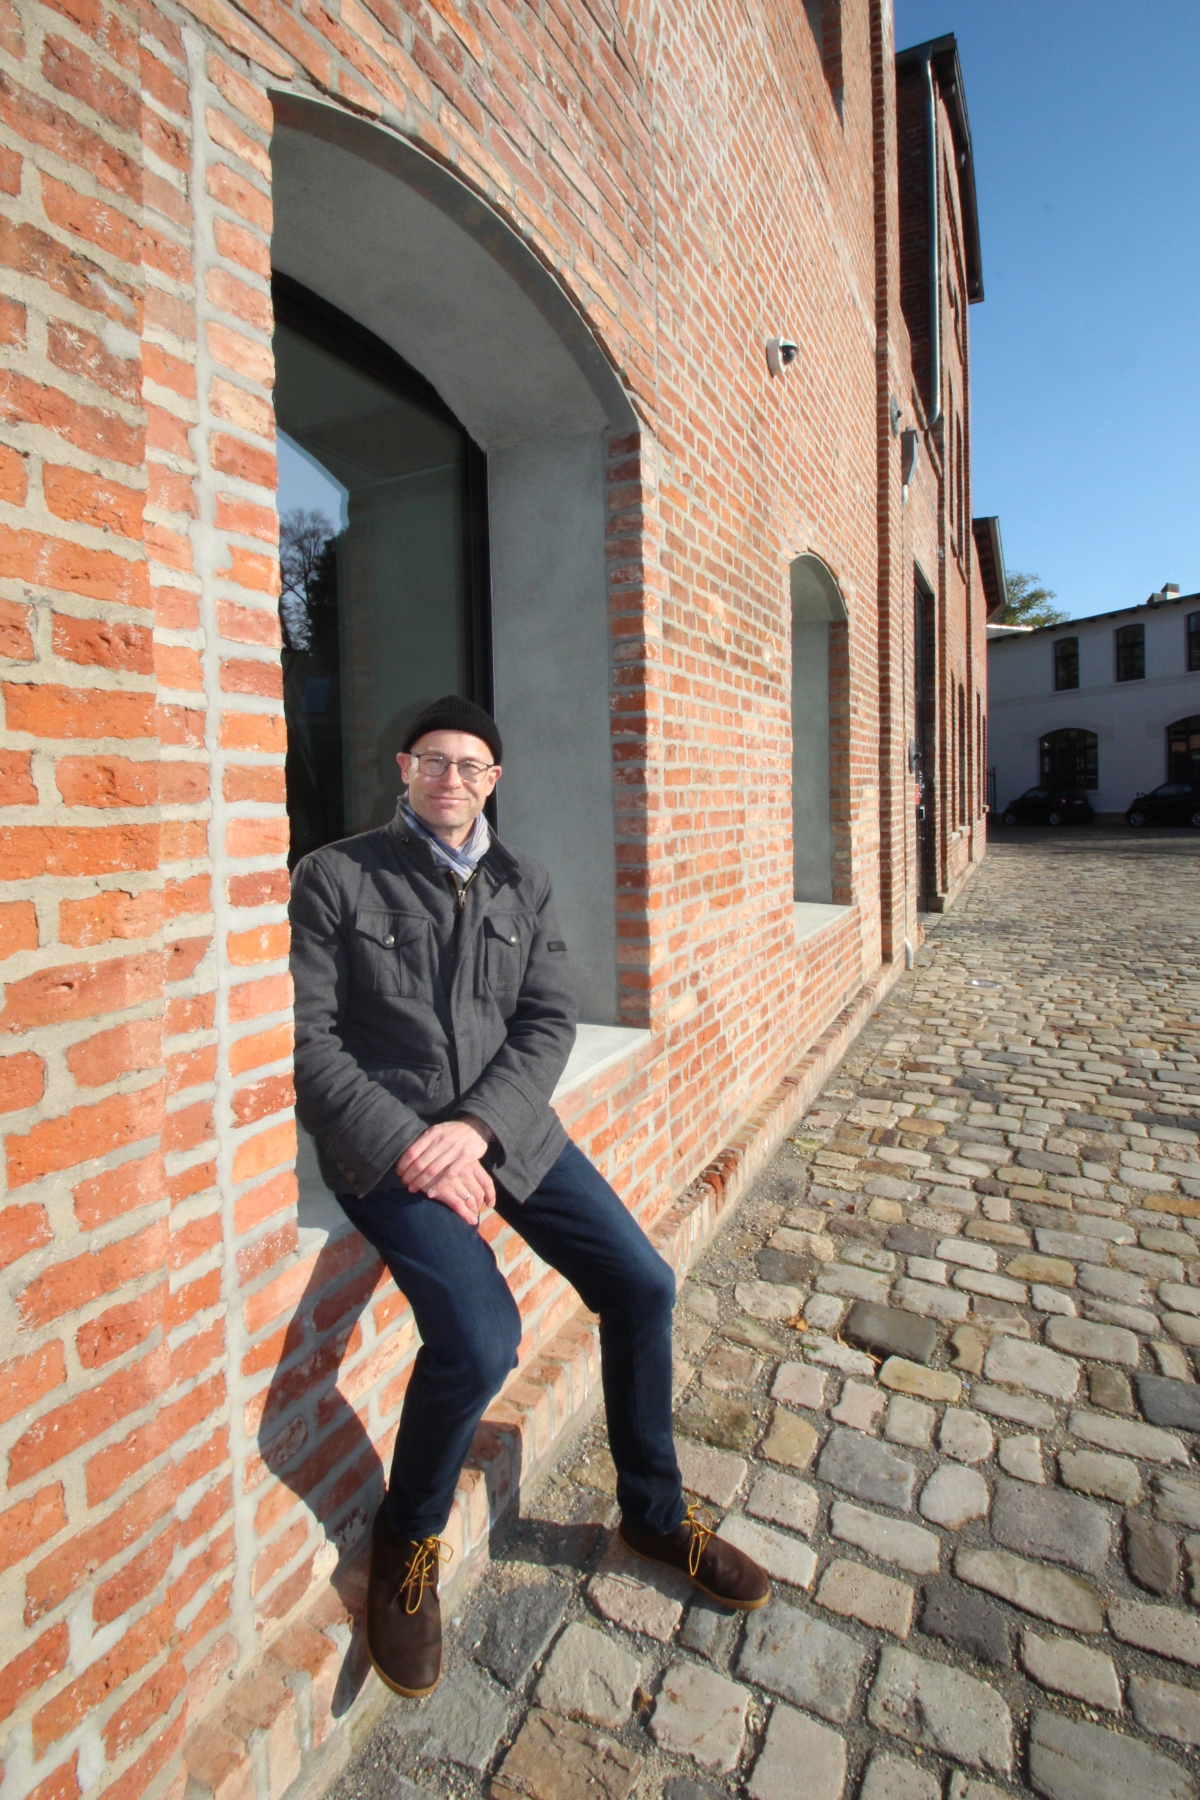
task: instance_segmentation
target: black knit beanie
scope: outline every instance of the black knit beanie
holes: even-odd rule
[[[495,721],[485,709],[460,696],[451,694],[429,704],[414,719],[403,740],[400,750],[406,754],[423,735],[436,730],[458,731],[475,736],[488,744],[494,763],[502,762],[502,741]]]

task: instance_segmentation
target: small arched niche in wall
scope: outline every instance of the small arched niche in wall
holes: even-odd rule
[[[792,767],[793,884],[797,940],[809,936],[847,911],[849,870],[839,869],[838,823],[839,755],[838,731],[845,708],[834,703],[835,690],[844,698],[848,610],[834,575],[820,558],[808,552],[790,563],[792,654]]]

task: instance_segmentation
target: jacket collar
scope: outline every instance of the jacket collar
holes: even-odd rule
[[[491,876],[496,886],[501,885],[520,873],[519,859],[499,839],[493,830],[488,850],[480,861],[479,868]],[[386,829],[405,850],[419,858],[423,868],[438,874],[438,866],[428,842],[410,827],[398,809]]]

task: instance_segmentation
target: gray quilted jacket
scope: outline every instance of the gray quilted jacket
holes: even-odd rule
[[[323,1177],[332,1189],[361,1196],[377,1188],[399,1187],[394,1164],[427,1125],[469,1111],[490,1126],[497,1138],[486,1163],[514,1199],[527,1199],[565,1147],[568,1138],[549,1102],[575,1039],[576,1006],[564,943],[553,915],[549,877],[542,867],[493,840],[460,902],[452,878],[398,816],[390,825],[323,847],[300,860],[293,875],[291,964],[295,987],[297,1116],[316,1142]]]

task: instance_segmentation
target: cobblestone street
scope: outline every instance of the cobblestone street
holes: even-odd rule
[[[1196,1792],[1200,1694],[1200,834],[1099,831],[998,834],[975,886],[937,926],[907,974],[680,1289],[676,1329],[679,1449],[686,1483],[727,1537],[761,1560],[776,1582],[771,1604],[748,1618],[727,1614],[615,1550],[613,1480],[601,1415],[593,1414],[493,1550],[492,1563],[449,1628],[445,1678],[429,1702],[393,1704],[332,1792],[331,1800],[493,1795],[498,1800],[707,1800],[741,1794],[760,1800],[984,1800],[1029,1789],[1062,1800],[1183,1800]]]

